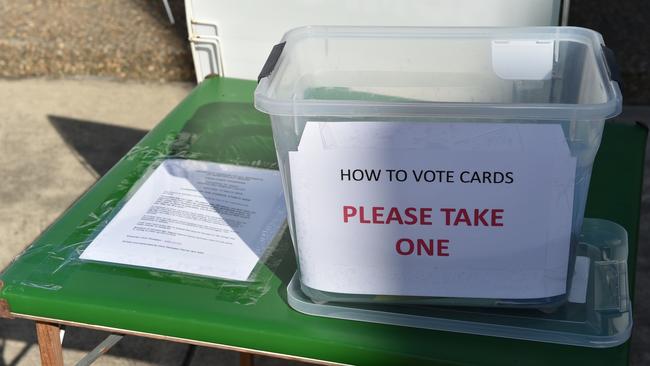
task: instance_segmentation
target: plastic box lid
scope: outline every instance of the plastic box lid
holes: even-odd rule
[[[578,244],[576,265],[569,294],[569,302],[551,311],[543,311],[532,309],[502,309],[409,305],[396,306],[342,303],[315,303],[302,293],[297,274],[287,287],[289,305],[297,311],[312,315],[334,318],[491,336],[598,348],[613,347],[623,343],[631,336],[632,322],[632,310],[629,296],[627,270],[628,243],[626,230],[616,223],[607,220],[586,218]]]
[[[392,116],[413,117],[457,117],[562,120],[601,120],[620,114],[622,99],[612,53],[605,48],[601,34],[588,29],[573,27],[538,27],[504,28],[368,27],[316,26],[298,28],[288,32],[273,50],[260,75],[260,81],[255,93],[255,104],[258,109],[271,115],[298,116],[388,117]]]

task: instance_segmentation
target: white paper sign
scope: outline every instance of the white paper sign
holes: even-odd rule
[[[286,217],[281,181],[278,171],[192,160],[174,159],[164,161],[147,179],[81,255],[80,259],[124,264],[239,280],[246,280],[266,248],[284,224]]]
[[[571,156],[561,127],[557,125],[463,123],[445,124],[367,122],[309,122],[300,142],[299,151],[289,153],[298,254],[303,282],[310,288],[339,293],[520,299],[544,298],[566,293],[567,272],[572,219],[574,181],[576,160]]]

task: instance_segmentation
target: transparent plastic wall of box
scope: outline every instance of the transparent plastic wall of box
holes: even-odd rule
[[[566,27],[488,28],[384,27],[357,27],[313,26],[290,30],[279,43],[284,45],[271,71],[262,77],[255,92],[255,104],[258,109],[269,114],[272,122],[289,215],[289,223],[296,248],[313,245],[309,240],[297,241],[296,229],[300,225],[293,205],[291,171],[288,154],[296,150],[307,121],[327,122],[356,121],[444,123],[499,123],[559,125],[562,129],[572,156],[576,158],[572,228],[568,272],[573,269],[577,240],[581,229],[594,159],[600,145],[605,120],[621,112],[622,96],[605,51],[603,39],[598,33],[584,28]],[[440,298],[436,297],[389,298],[391,302],[516,307],[553,307],[565,301],[566,295],[520,302],[509,299]],[[525,60],[528,47],[509,54],[517,57],[497,57],[502,46],[532,45],[543,45],[548,66],[543,77],[520,77],[502,74],[513,66],[536,64],[537,59]],[[302,285],[307,295],[318,301],[378,302],[377,297],[327,292]],[[495,64],[495,59],[508,62]],[[300,267],[306,265],[299,259]]]

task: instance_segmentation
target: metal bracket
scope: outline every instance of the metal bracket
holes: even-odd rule
[[[163,0],[163,4],[165,8],[168,18],[171,24],[175,24],[175,19],[174,19],[172,11],[169,4],[168,0]]]
[[[561,10],[561,14],[560,25],[563,26],[568,26],[570,7],[570,0],[564,0],[562,1]]]
[[[623,91],[623,81],[621,75],[620,68],[616,59],[615,53],[611,49],[607,47],[603,44],[601,44],[603,54],[605,61],[609,74],[611,80],[615,81],[619,84],[619,88]]]
[[[196,25],[200,25],[207,26],[214,28],[214,32],[217,37],[218,35],[218,28],[216,24],[212,22],[204,21],[202,20],[190,19],[190,26]],[[194,32],[193,27],[191,27],[189,32],[190,36],[190,37],[195,35]]]
[[[110,334],[110,335],[77,363],[76,366],[87,366],[91,364],[95,361],[102,355],[109,351],[111,347],[118,343],[124,336],[119,334]]]
[[[201,81],[204,75],[210,74],[210,72],[205,72],[202,68],[200,60],[195,49],[195,45],[200,44],[205,44],[210,46],[211,51],[209,56],[211,65],[216,74],[220,76],[224,76],[224,72],[223,63],[221,55],[222,54],[221,50],[220,39],[218,35],[218,29],[217,25],[211,22],[192,19],[190,17],[189,21],[188,32],[192,55],[196,72],[197,82]],[[199,35],[194,33],[194,25],[201,25],[210,27],[214,29],[215,35]]]
[[[277,62],[279,59],[285,46],[286,42],[281,42],[283,43],[276,44],[271,51],[257,79],[258,83],[261,79],[270,75],[273,71]]]
[[[195,45],[198,44],[205,44],[209,45],[214,48],[214,53],[209,58],[212,65],[213,69],[218,76],[223,76],[223,65],[222,60],[220,55],[221,53],[219,40],[216,38],[209,38],[194,36],[189,38],[191,45],[195,68],[200,73],[197,73],[197,82],[200,82],[199,75],[206,75],[211,73],[204,72],[201,65],[200,60],[196,54]]]

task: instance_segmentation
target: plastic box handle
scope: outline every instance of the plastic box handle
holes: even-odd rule
[[[621,75],[619,66],[616,60],[615,54],[613,50],[604,45],[601,45],[603,53],[609,73],[610,79],[617,82],[622,92],[623,87]]]
[[[257,80],[259,84],[259,81],[263,78],[269,76],[274,69],[277,62],[285,46],[286,42],[281,42],[283,43],[276,44],[272,49],[265,63],[262,68]]]

